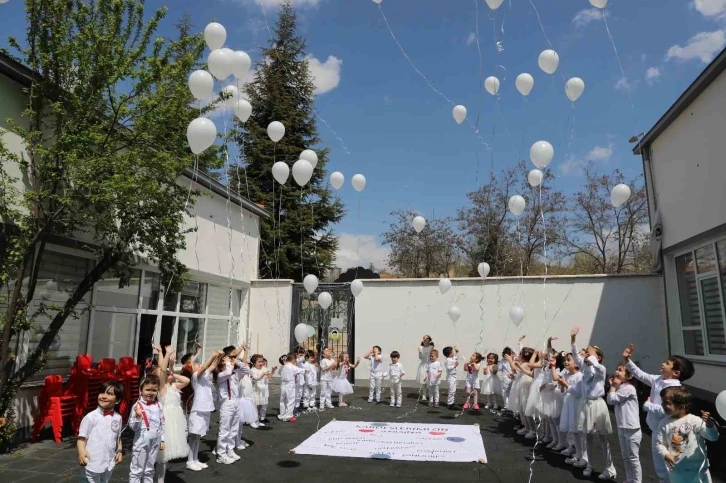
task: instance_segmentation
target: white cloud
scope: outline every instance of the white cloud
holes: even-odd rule
[[[630,82],[627,77],[621,77],[614,85],[614,89],[621,91],[633,91],[639,82],[640,81]]]
[[[467,46],[470,46],[476,42],[476,36],[475,32],[470,32],[467,38],[466,43]]]
[[[588,25],[594,21],[602,20],[603,15],[608,16],[609,12],[595,8],[594,8],[580,10],[574,17],[572,22],[576,28],[582,28]]]
[[[606,146],[594,146],[584,157],[584,163],[583,158],[569,154],[565,158],[564,162],[559,165],[559,171],[562,176],[574,176],[583,174],[586,163],[590,161],[595,161],[608,162],[613,153],[613,144],[610,143]]]
[[[726,0],[693,0],[692,5],[698,12],[707,17],[722,18],[726,17]]]
[[[379,245],[376,239],[373,235],[356,235],[343,233],[338,237],[339,245],[335,255],[335,260],[334,265],[344,270],[353,267],[361,266],[366,268],[372,263],[375,268],[379,270],[386,267],[390,250],[386,247]]]
[[[307,55],[306,59],[308,62],[309,70],[314,82],[315,88],[314,95],[323,94],[328,92],[337,87],[340,81],[340,75],[342,60],[334,56],[330,55],[325,62],[321,62],[316,58],[311,55]]]
[[[596,146],[590,150],[587,154],[587,160],[600,161],[608,161],[612,155],[613,151],[612,147],[613,147],[612,143],[607,146]]]
[[[645,76],[646,84],[647,82],[650,86],[651,85],[661,76],[661,72],[659,68],[657,67],[651,67],[646,70]]]
[[[564,162],[559,165],[559,171],[561,175],[565,176],[576,175],[581,175],[584,171],[584,166],[581,160],[575,156],[568,154],[565,158]]]
[[[686,46],[674,45],[668,49],[665,60],[667,61],[675,59],[683,61],[698,59],[703,63],[709,63],[726,44],[726,30],[718,30],[711,32],[701,32],[690,38]]]

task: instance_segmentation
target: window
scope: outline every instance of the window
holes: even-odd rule
[[[726,238],[699,247],[675,258],[681,319],[681,328],[685,354],[693,356],[700,356],[722,361],[726,360]]]

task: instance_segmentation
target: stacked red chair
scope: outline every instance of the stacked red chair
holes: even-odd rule
[[[135,363],[133,357],[121,357],[118,364],[117,371],[123,381],[125,392],[125,396],[120,406],[120,413],[125,423],[130,413],[130,410],[135,401],[139,400],[139,389],[141,366]]]
[[[73,425],[75,431],[75,417],[77,402],[77,397],[74,395],[69,395],[64,392],[63,383],[63,377],[59,375],[50,375],[45,378],[44,385],[39,398],[39,411],[35,419],[31,442],[35,442],[46,423],[50,423],[52,427],[55,443],[61,443],[64,420],[70,421]]]

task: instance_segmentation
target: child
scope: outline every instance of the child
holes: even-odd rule
[[[236,358],[243,351],[244,346],[237,350],[232,346],[222,349],[225,355],[219,363],[215,371],[217,386],[217,394],[220,399],[219,422],[219,431],[216,450],[217,458],[217,463],[226,464],[231,464],[241,459],[234,451],[237,436],[239,432],[239,381],[241,365],[237,363]]]
[[[149,373],[142,383],[140,390],[140,397],[133,407],[133,414],[129,419],[129,427],[134,431],[133,450],[129,479],[130,483],[152,482],[154,475],[154,468],[157,458],[157,452],[165,449],[164,426],[163,410],[158,403],[157,396],[160,385],[159,377]]]
[[[510,391],[515,375],[512,367],[507,357],[512,355],[512,349],[506,346],[502,352],[502,360],[497,363],[497,370],[501,383],[501,389],[502,407],[507,409]]]
[[[518,360],[514,361],[511,355],[507,356],[510,365],[515,373],[515,378],[510,389],[510,394],[508,400],[508,409],[519,416],[521,427],[517,430],[517,434],[522,435],[530,439],[536,438],[536,426],[532,418],[525,417],[525,410],[532,382],[532,373],[529,369],[529,361],[535,353],[533,349],[528,347],[522,347],[519,353]]]
[[[540,395],[540,389],[545,380],[545,376],[551,381],[551,375],[549,371],[549,360],[546,352],[538,352],[534,351],[526,368],[522,367],[522,371],[526,372],[532,378],[524,407],[524,415],[531,431],[525,434],[525,439],[537,439],[537,425],[534,419],[541,419],[542,415],[539,409],[541,396]],[[546,436],[543,442],[551,442],[546,440]]]
[[[269,379],[273,376],[278,367],[274,367],[271,372],[266,366],[266,361],[262,354],[256,354],[251,357],[250,361],[253,367],[250,370],[250,377],[253,387],[253,401],[258,410],[258,420],[256,423],[257,427],[264,427],[268,421],[266,415],[269,397]]]
[[[358,358],[355,364],[351,365],[349,354],[345,353],[340,353],[338,356],[338,373],[332,384],[332,390],[338,394],[338,407],[346,407],[347,405],[344,401],[344,396],[353,393],[353,387],[348,380],[348,376],[349,370],[357,367],[360,362],[360,358]]]
[[[680,386],[682,382],[691,378],[695,372],[694,367],[690,360],[678,355],[671,355],[661,366],[661,375],[654,375],[648,374],[641,370],[631,359],[635,347],[631,344],[624,350],[623,357],[627,364],[627,369],[632,373],[634,378],[650,386],[651,390],[649,401],[644,404],[643,408],[647,412],[646,421],[653,434],[656,434],[661,421],[666,417],[661,405],[660,392],[667,387]],[[652,443],[653,460],[656,473],[660,482],[665,483],[669,481],[669,473],[664,460],[659,455],[656,445],[656,440],[654,436]]]
[[[641,483],[642,479],[641,467],[639,459],[639,452],[642,436],[640,427],[639,408],[637,393],[632,383],[633,376],[624,364],[619,364],[614,377],[609,379],[610,389],[607,398],[607,403],[614,406],[620,444],[626,475],[626,483]]]
[[[567,447],[567,434],[561,435],[559,428],[560,417],[562,410],[564,395],[562,391],[558,389],[558,385],[554,380],[554,373],[564,375],[563,371],[564,367],[564,353],[559,353],[550,358],[549,363],[549,367],[540,387],[540,400],[538,409],[544,420],[546,427],[546,431],[547,437],[542,441],[547,443],[547,448],[559,448],[558,451]]]
[[[193,471],[200,471],[208,467],[205,463],[201,463],[198,459],[198,454],[201,437],[205,435],[209,429],[210,415],[215,408],[212,393],[212,372],[209,367],[216,367],[225,353],[220,350],[214,350],[203,366],[196,362],[193,363],[192,384],[194,388],[194,399],[188,419],[189,429],[188,443],[189,447],[186,468]]]
[[[418,356],[420,361],[417,373],[417,379],[424,389],[427,379],[427,367],[430,357],[430,352],[434,347],[434,343],[429,335],[424,335],[418,349]],[[424,393],[420,400],[425,402],[427,399],[424,391]]]
[[[375,402],[379,403],[381,399],[382,367],[382,358],[381,354],[382,350],[379,346],[375,346],[363,357],[366,359],[370,359],[371,363],[370,377],[369,394],[368,403],[372,403],[375,395]]]
[[[316,407],[317,379],[318,372],[316,362],[316,355],[314,351],[308,350],[305,355],[306,361],[304,368],[308,371],[304,377],[305,381],[305,385],[303,393],[303,407],[306,409],[310,409],[314,410]]]
[[[426,367],[428,395],[429,399],[429,407],[439,407],[439,386],[442,373],[443,375],[443,370],[441,364],[438,360],[438,351],[435,349],[431,349],[429,356],[429,361]]]
[[[400,353],[397,351],[392,351],[390,355],[392,361],[387,372],[382,376],[386,377],[390,377],[390,387],[391,395],[390,408],[395,406],[400,408],[402,405],[402,378],[405,374],[403,366],[399,361],[400,357]]]
[[[499,356],[492,352],[487,355],[487,363],[481,371],[483,375],[482,379],[481,392],[482,396],[486,396],[486,403],[484,407],[487,409],[499,410],[499,405],[496,397],[502,393],[502,381],[499,377]],[[474,409],[479,409],[476,398],[476,391],[474,394]]]
[[[661,392],[662,406],[668,417],[661,421],[658,431],[654,435],[659,456],[663,459],[669,469],[670,482],[674,483],[711,482],[708,464],[706,445],[704,440],[715,441],[719,438],[718,430],[708,412],[701,411],[701,418],[688,413],[692,402],[692,396],[685,388],[677,386],[665,387]]]
[[[474,352],[471,356],[469,361],[464,366],[466,373],[465,398],[466,398],[463,409],[473,408],[475,410],[479,410],[478,399],[478,392],[480,389],[479,371],[481,362],[483,357],[480,353]],[[489,372],[485,372],[485,378],[488,382],[488,377],[492,377]],[[473,396],[473,406],[470,406],[470,402]]]
[[[115,407],[124,397],[124,385],[117,381],[108,381],[103,384],[97,397],[98,403],[98,408],[84,416],[81,422],[79,432],[77,444],[78,460],[81,467],[81,482],[108,483],[111,478],[114,466],[122,462],[122,445],[120,437],[122,425],[122,416],[114,411]]]
[[[447,403],[448,409],[455,409],[454,402],[455,404],[455,397],[457,385],[457,370],[459,362],[458,361],[458,348],[456,347],[447,346],[443,349],[443,353],[446,358],[447,386]]]
[[[337,363],[333,360],[330,348],[326,346],[323,350],[323,358],[320,362],[321,376],[320,380],[321,384],[320,403],[320,408],[333,408],[331,395],[332,391],[332,386],[334,375],[333,371],[337,367]]]
[[[294,415],[297,416],[301,405],[305,384],[305,374],[304,372],[296,376],[295,396],[294,411]],[[298,346],[295,350],[295,361],[298,368],[305,370],[306,368],[306,360],[305,356],[306,350],[302,346]]]
[[[237,358],[237,362],[239,382],[239,396],[237,400],[237,408],[239,416],[238,428],[235,434],[235,447],[239,450],[244,450],[249,447],[249,443],[242,438],[242,434],[245,423],[254,429],[259,429],[259,412],[254,400],[254,388],[250,376],[250,366],[245,361],[246,348],[243,345],[243,351]]]
[[[571,342],[573,354],[577,354],[576,359],[579,367],[583,368],[583,397],[580,402],[577,421],[578,432],[586,434],[586,445],[582,460],[576,463],[575,467],[584,467],[583,476],[588,477],[592,474],[593,470],[592,462],[588,457],[592,458],[595,441],[598,441],[605,461],[605,468],[598,478],[603,480],[614,479],[616,475],[607,436],[612,433],[612,428],[608,408],[604,399],[605,391],[606,367],[602,365],[603,353],[597,346],[588,346],[586,350],[588,356],[584,359],[577,350],[576,337],[579,332],[579,326],[571,330]]]
[[[182,407],[185,414],[188,414],[191,410],[193,403],[193,396],[194,394],[191,382],[193,371],[194,373],[193,364],[201,364],[201,357],[202,345],[195,341],[196,347],[196,353],[188,353],[183,356],[180,361],[182,365],[181,375],[189,379],[190,383],[181,390]]]
[[[278,418],[282,421],[291,422],[295,422],[294,410],[296,383],[298,374],[305,374],[305,370],[300,368],[295,365],[296,355],[292,353],[280,357],[280,362],[282,366],[280,370],[281,385],[280,392],[280,408]]]
[[[582,381],[583,375],[580,371],[575,358],[571,352],[565,355],[564,367],[567,372],[564,376],[552,371],[553,380],[558,383],[560,390],[565,392],[559,421],[560,445],[552,449],[568,457],[565,462],[573,465],[582,459],[584,450],[584,439],[577,429],[577,413],[582,395]],[[563,442],[568,441],[572,437],[572,445]]]

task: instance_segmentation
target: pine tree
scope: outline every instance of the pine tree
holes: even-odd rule
[[[287,0],[282,8],[275,30],[275,36],[262,51],[262,60],[256,63],[256,75],[245,89],[252,107],[252,115],[245,124],[237,122],[235,135],[243,158],[245,173],[241,176],[241,167],[233,166],[229,178],[232,185],[255,201],[264,205],[273,215],[272,219],[260,220],[261,239],[260,278],[290,278],[300,281],[306,274],[314,274],[321,278],[331,266],[338,243],[330,225],[339,221],[345,213],[342,204],[326,187],[326,166],[328,149],[320,149],[314,109],[314,86],[305,57],[305,40],[296,35],[296,14]],[[275,181],[270,170],[276,161],[284,161],[291,167],[304,149],[314,149],[319,159],[310,182],[302,188],[295,183],[291,175],[284,187]],[[277,143],[273,143],[267,135],[267,126],[274,121],[282,122],[285,127],[285,136]]]

